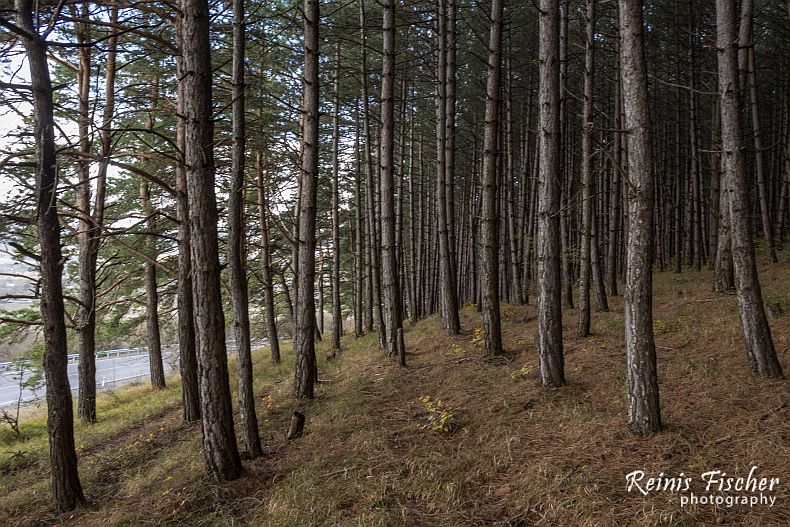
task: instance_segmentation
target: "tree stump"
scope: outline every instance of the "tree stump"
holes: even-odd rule
[[[287,434],[286,439],[290,441],[297,438],[301,436],[303,432],[305,420],[305,415],[297,411],[293,411],[292,418],[289,430]]]

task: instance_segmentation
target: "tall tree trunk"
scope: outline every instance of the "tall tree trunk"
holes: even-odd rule
[[[702,203],[701,174],[699,154],[698,121],[698,97],[696,91],[696,42],[697,34],[694,5],[693,0],[689,0],[688,4],[689,62],[689,140],[690,152],[689,152],[691,196],[693,214],[690,220],[693,227],[689,232],[693,240],[691,245],[693,256],[693,270],[700,271],[704,254],[702,234]]]
[[[363,292],[366,274],[364,270],[363,234],[365,230],[363,216],[361,169],[360,136],[359,107],[359,100],[357,99],[355,107],[355,155],[354,178],[355,187],[354,196],[355,228],[354,232],[355,242],[354,260],[356,272],[355,279],[355,337],[361,337],[364,333],[363,319],[370,313],[370,325],[372,325],[372,307],[367,303],[363,306]]]
[[[212,76],[209,31],[209,8],[207,0],[182,0],[182,51],[185,72],[190,73],[184,77],[185,157],[190,230],[194,309],[197,332],[197,349],[204,453],[208,475],[215,480],[230,480],[238,478],[243,473],[234,430],[225,341],[225,327],[220,286],[220,270],[218,253],[217,208],[214,183],[215,171],[213,149]]]
[[[448,0],[439,0],[437,36],[438,42],[437,81],[437,122],[436,126],[437,144],[437,221],[440,255],[440,297],[441,312],[446,331],[450,335],[457,335],[460,330],[460,320],[458,316],[458,305],[454,271],[454,254],[452,242],[453,237],[451,232],[453,221],[449,208],[452,201],[454,168],[454,115],[450,124],[448,111],[455,113],[455,102],[448,99],[449,83],[448,75],[455,75],[455,66],[454,53],[452,60],[453,64],[449,65],[451,52],[448,48],[449,41],[455,42],[455,36],[448,36]],[[452,135],[452,145],[448,144],[450,140],[449,135]],[[448,162],[452,163],[453,167],[448,167]],[[455,86],[453,81],[453,98]]]
[[[565,383],[562,332],[560,250],[560,151],[560,70],[559,38],[560,12],[558,0],[541,0],[539,20],[539,55],[540,59],[539,76],[539,144],[537,282],[538,288],[537,295],[540,377],[543,386],[561,386]]]
[[[483,328],[486,354],[497,355],[503,353],[499,299],[499,256],[498,245],[499,218],[497,213],[498,185],[497,165],[498,149],[498,134],[500,107],[500,88],[502,33],[503,0],[492,0],[488,49],[488,70],[487,74],[483,166],[483,200],[481,220],[482,256],[482,296]]]
[[[607,279],[610,296],[618,296],[618,250],[620,243],[621,206],[622,202],[621,192],[622,188],[622,134],[620,130],[622,129],[621,82],[619,77],[615,80],[614,109],[615,113],[614,122],[616,128],[614,143],[615,152],[612,167],[612,190],[609,223],[607,259]],[[616,61],[619,69],[619,57]],[[616,45],[619,46],[619,39]]]
[[[582,218],[579,305],[579,315],[578,336],[585,337],[590,334],[590,292],[591,270],[591,240],[593,200],[592,150],[593,118],[592,110],[594,78],[594,48],[595,26],[595,0],[587,0],[586,11],[586,32],[584,90],[582,121]]]
[[[444,287],[452,287],[452,292],[443,291],[447,319],[446,323],[448,334],[455,335],[460,333],[457,262],[456,254],[455,217],[455,201],[454,196],[455,184],[456,114],[457,32],[456,27],[457,9],[456,0],[446,0],[446,21],[444,35],[445,67],[444,83],[445,81],[444,100],[445,107],[444,134],[444,197],[445,201],[444,210],[447,238],[447,254],[449,265],[450,279],[444,279]],[[444,6],[445,0],[441,0],[440,4]]]
[[[395,41],[394,0],[383,0],[383,59],[381,93],[380,187],[382,233],[381,237],[382,255],[382,273],[386,334],[386,350],[391,357],[398,357],[401,366],[405,366],[405,351],[402,338],[402,325],[400,284],[395,243],[394,163],[394,127]]]
[[[146,315],[146,326],[151,384],[155,389],[164,389],[165,381],[161,344],[160,328],[158,310],[159,299],[158,294],[157,272],[156,261],[157,257],[156,238],[156,212],[151,202],[149,187],[147,180],[142,180],[140,186],[140,196],[143,214],[146,218],[146,244],[148,256],[145,263]]]
[[[316,327],[315,290],[316,208],[319,154],[318,150],[319,134],[318,126],[319,86],[318,64],[319,50],[319,7],[318,0],[304,0],[304,49],[303,114],[304,118],[303,133],[302,177],[298,237],[298,271],[299,275],[296,296],[296,322],[294,343],[296,358],[294,394],[299,398],[313,398],[316,377],[315,334]]]
[[[339,196],[339,152],[340,130],[339,118],[340,108],[340,63],[341,57],[340,40],[336,43],[334,91],[333,96],[334,102],[332,152],[332,207],[331,211],[332,221],[332,315],[333,322],[332,341],[332,348],[335,352],[340,350],[340,339],[343,331],[340,298],[340,251]]]
[[[263,454],[259,433],[253,388],[253,370],[250,339],[249,307],[245,241],[245,169],[246,159],[245,98],[245,43],[244,0],[233,0],[232,105],[232,157],[231,178],[228,205],[228,275],[233,317],[233,330],[237,354],[238,398],[241,434],[247,457],[253,459]]]
[[[749,211],[749,201],[745,178],[742,131],[740,114],[741,108],[740,89],[737,56],[735,0],[716,0],[718,73],[721,102],[721,127],[724,173],[725,183],[722,190],[728,194],[727,204],[730,222],[732,251],[736,286],[741,320],[749,366],[754,375],[782,378],[783,374],[775,350],[764,308],[760,285],[756,268]]]
[[[91,250],[93,230],[90,201],[91,191],[90,162],[86,156],[91,153],[90,126],[90,107],[89,103],[91,83],[91,48],[87,44],[90,39],[90,26],[86,21],[77,26],[76,41],[84,46],[78,49],[79,67],[77,72],[79,104],[78,116],[79,149],[82,156],[79,162],[79,184],[76,190],[76,208],[80,216],[77,236],[79,249],[78,266],[80,297],[81,302],[77,310],[78,323],[75,329],[77,334],[79,358],[79,389],[77,414],[82,421],[93,422],[96,418],[96,387],[95,340],[96,318],[95,314],[96,300],[96,269]],[[78,16],[88,19],[87,4],[86,2]]]
[[[79,248],[78,268],[80,295],[81,303],[78,307],[76,328],[79,358],[79,388],[77,413],[80,420],[93,423],[96,419],[96,365],[95,361],[96,345],[96,263],[99,244],[100,226],[95,223],[95,219],[91,212],[91,186],[90,163],[87,157],[91,152],[90,127],[91,48],[87,45],[90,40],[90,26],[86,21],[78,25],[77,42],[84,45],[78,49],[79,61],[79,103],[78,124],[80,153],[85,155],[80,159],[79,176],[79,185],[76,190],[77,199],[76,208],[80,216],[77,239]],[[107,79],[114,79],[115,71],[115,44],[117,40],[114,36],[109,44],[107,71]],[[107,93],[110,110],[109,117],[111,121],[114,98],[114,81]],[[87,20],[89,16],[87,2],[80,16]],[[97,188],[97,198],[105,196],[103,189]],[[105,179],[97,180],[97,187],[104,184]],[[97,200],[96,207],[103,207],[103,203]],[[102,150],[105,144],[103,130],[102,141]],[[110,123],[106,122],[103,126],[109,127]],[[105,120],[108,115],[105,107]]]
[[[197,346],[192,285],[190,228],[189,219],[189,200],[187,191],[186,170],[185,160],[181,158],[174,168],[177,194],[176,199],[178,222],[178,293],[177,297],[178,321],[179,360],[182,390],[183,417],[185,422],[192,422],[200,419],[200,393],[197,356]],[[184,94],[184,83],[179,81],[177,89],[177,116],[176,141],[179,152],[184,153],[186,144],[184,110],[185,105]],[[183,56],[178,56],[176,60],[178,77],[183,79],[184,73]],[[179,16],[176,21],[176,33],[179,48],[182,44],[181,24],[182,20]]]
[[[368,296],[369,304],[373,309],[375,316],[373,323],[369,328],[375,327],[379,334],[379,345],[383,350],[386,346],[386,329],[383,318],[381,287],[381,278],[378,217],[376,212],[377,208],[376,175],[374,171],[372,152],[372,139],[370,119],[369,94],[367,60],[367,25],[364,1],[360,1],[360,5],[361,78],[363,105],[363,129],[365,140],[364,154],[365,158],[365,165],[367,224],[367,256],[369,273]]]
[[[32,0],[15,0],[15,19],[17,26],[27,34],[22,40],[26,53],[32,88],[36,161],[36,220],[40,250],[40,308],[43,325],[44,343],[44,372],[46,383],[47,419],[52,488],[55,507],[62,512],[68,511],[85,502],[77,470],[77,458],[74,445],[72,399],[67,370],[67,342],[62,285],[63,259],[60,242],[60,228],[57,209],[56,189],[57,183],[54,130],[53,93],[47,57],[47,44],[34,25]]]
[[[649,118],[647,94],[648,90],[644,51],[642,9],[642,0],[619,0],[619,12],[621,39],[620,52],[621,73],[628,154],[628,234],[626,276],[624,299],[625,318],[626,372],[628,403],[628,424],[631,431],[645,437],[661,430],[661,422],[652,313],[653,195],[653,181]]]
[[[264,164],[262,151],[257,151],[256,156],[256,167],[258,191],[258,205],[261,233],[261,256],[262,284],[264,292],[264,302],[267,333],[270,346],[271,359],[273,364],[280,364],[281,360],[275,308],[273,278],[269,232],[269,213],[268,186],[264,179]]]
[[[754,0],[744,0],[741,5],[740,22],[738,41],[739,80],[741,101],[745,101],[747,88],[749,92],[749,107],[751,118],[754,151],[755,171],[758,190],[758,196],[761,222],[766,250],[769,260],[774,263],[778,262],[776,251],[774,246],[766,179],[764,153],[761,134],[755,65],[754,60],[754,45],[753,22]]]

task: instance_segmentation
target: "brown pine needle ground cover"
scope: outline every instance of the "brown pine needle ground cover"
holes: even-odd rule
[[[81,477],[90,504],[61,518],[50,509],[44,421],[32,415],[22,424],[26,442],[0,435],[0,525],[241,525],[282,526],[339,525],[514,526],[743,525],[790,526],[790,392],[787,381],[764,381],[749,377],[737,316],[736,297],[709,292],[709,273],[656,274],[655,329],[665,431],[653,438],[640,439],[626,432],[621,298],[611,299],[612,312],[593,314],[594,337],[575,338],[576,310],[565,313],[566,387],[551,391],[537,386],[535,306],[503,306],[505,356],[488,360],[475,340],[481,320],[473,305],[462,309],[463,336],[446,337],[436,316],[406,330],[409,368],[402,370],[377,350],[375,335],[345,338],[343,354],[327,363],[320,348],[320,383],[317,400],[298,405],[307,416],[306,435],[289,443],[284,438],[295,402],[290,398],[293,358],[289,348],[284,349],[285,364],[271,367],[264,349],[256,355],[256,392],[266,457],[245,463],[246,473],[240,480],[219,485],[204,480],[199,425],[182,425],[177,381],[160,393],[138,385],[101,398],[97,425],[77,425]],[[640,468],[650,475],[693,475],[717,469],[744,477],[755,464],[760,475],[780,478],[774,507],[680,506],[679,493],[626,493],[625,474]],[[790,281],[790,265],[783,264],[761,267],[766,302],[773,312],[772,329],[783,368],[790,375]],[[698,480],[691,490],[703,491]]]

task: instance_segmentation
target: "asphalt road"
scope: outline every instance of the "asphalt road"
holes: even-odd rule
[[[118,356],[103,357],[96,360],[97,369],[96,380],[98,390],[107,389],[126,383],[147,378],[150,374],[149,358],[147,352],[128,355],[122,353]],[[0,365],[0,410],[14,408],[20,398],[19,377],[19,372]],[[163,346],[163,364],[166,375],[177,367],[177,352],[173,346]],[[23,389],[21,399],[26,405],[45,397],[45,389],[42,381],[41,386],[36,390]],[[68,375],[72,392],[76,394],[79,386],[78,373],[78,363],[70,361],[68,365]],[[235,344],[232,340],[226,343],[228,355],[233,355],[235,351]],[[251,342],[252,349],[267,345],[266,339]],[[129,351],[127,350],[112,350],[108,352],[100,352],[100,355],[108,354],[112,355],[116,351]]]
[[[110,388],[117,385],[148,377],[150,373],[148,353],[133,355],[124,355],[117,357],[101,358],[96,361],[97,370],[96,377],[98,390]],[[0,409],[15,407],[20,395],[19,390],[19,372],[0,368]],[[76,393],[78,389],[78,364],[71,361],[68,365],[68,373],[71,390]],[[45,391],[43,384],[36,392],[26,389],[22,391],[21,398],[25,403],[44,397]],[[165,373],[171,371],[173,367],[172,352],[163,352],[163,358]]]

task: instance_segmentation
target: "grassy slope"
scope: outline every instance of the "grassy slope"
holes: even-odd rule
[[[555,525],[559,526],[692,525],[790,525],[790,418],[788,382],[751,379],[747,372],[734,297],[709,293],[709,273],[656,274],[655,322],[665,432],[645,440],[626,433],[621,300],[613,298],[611,313],[593,313],[594,337],[582,340],[575,336],[577,311],[566,312],[566,373],[570,385],[557,391],[539,388],[534,373],[515,381],[510,374],[524,366],[536,370],[535,307],[503,306],[505,358],[487,361],[473,341],[482,320],[471,305],[462,309],[463,336],[446,338],[435,316],[406,331],[409,367],[403,371],[378,352],[374,335],[344,341],[345,353],[328,364],[322,359],[318,399],[301,405],[307,416],[306,436],[289,443],[283,438],[295,402],[289,396],[293,358],[287,347],[283,366],[271,367],[263,351],[257,354],[255,391],[267,457],[246,463],[243,479],[218,486],[203,479],[199,425],[181,424],[177,381],[160,393],[143,386],[125,388],[100,400],[98,425],[77,425],[81,477],[90,506],[60,518],[49,507],[47,451],[42,418],[32,417],[22,426],[29,439],[21,444],[0,436],[0,523],[31,525],[61,522],[67,525],[421,525]],[[781,478],[777,506],[750,508],[680,507],[677,496],[626,494],[624,475],[632,470],[695,475],[714,468],[745,475],[754,463],[762,474]],[[790,265],[763,266],[762,277],[767,301],[790,308]],[[450,434],[437,434],[422,428],[427,413],[419,398],[425,394],[444,400],[456,425]],[[789,314],[771,322],[784,371],[790,373],[790,318]]]

